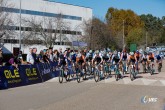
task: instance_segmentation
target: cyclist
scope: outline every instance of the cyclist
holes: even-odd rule
[[[154,54],[151,52],[149,52],[148,55],[148,67],[150,67],[150,63],[153,67],[154,63]]]
[[[144,52],[143,57],[142,55],[142,60],[141,61],[144,68],[143,69],[144,73],[145,71],[147,68],[148,67],[146,67],[148,63],[147,64],[148,55],[147,57],[147,52]]]
[[[124,63],[123,64],[123,72],[127,72],[127,67],[128,55],[126,51],[127,50],[123,50],[123,52],[121,54],[120,62]]]
[[[129,65],[132,64],[135,68],[135,62],[137,61],[135,56],[134,53],[135,52],[130,52],[130,54],[128,59],[128,63]]]
[[[93,57],[92,52],[92,50],[90,50],[90,51],[86,53],[86,60],[87,62],[91,62]]]
[[[158,65],[158,72],[161,72],[162,64],[162,59],[160,55],[158,53],[156,56],[156,62]]]
[[[78,54],[76,58],[76,65],[77,63],[79,67],[82,71],[83,69],[83,75],[85,72],[85,56],[83,51],[82,51],[79,53]],[[81,73],[81,75],[82,75],[82,74]]]
[[[59,51],[59,61],[58,59],[59,63],[60,66],[65,66],[66,64],[63,52],[62,53],[62,48],[60,48]]]
[[[102,64],[102,58],[100,54],[99,55],[99,51],[96,51],[94,56],[92,60],[92,64],[95,65],[99,65],[99,69],[101,72],[101,77],[103,75],[102,66],[101,62]]]
[[[121,75],[121,78],[123,78],[122,71],[122,65],[120,61],[120,57],[117,51],[114,51],[113,54],[112,58],[112,62],[115,66],[116,64],[116,68],[114,68],[119,70],[119,74]]]
[[[138,50],[135,52],[136,62],[136,68],[138,72],[139,70],[140,66],[139,68],[139,63],[141,56],[140,52]]]

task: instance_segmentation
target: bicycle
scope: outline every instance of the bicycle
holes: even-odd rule
[[[147,63],[147,61],[142,61],[145,62],[141,65],[143,65],[143,73],[147,73],[147,67],[146,69]]]
[[[158,61],[158,71],[160,74],[162,66],[162,62],[160,61]]]
[[[96,83],[97,82],[101,80],[101,78],[103,78],[103,73],[102,74],[100,69],[101,69],[101,65],[100,64],[95,65],[95,68],[94,68],[94,78]],[[102,71],[103,72],[103,71]],[[104,76],[105,77],[105,76]]]
[[[122,61],[123,63],[123,75],[127,73],[127,61]]]
[[[148,71],[151,75],[153,75],[155,71],[154,67],[154,65],[155,67],[154,62],[152,62],[149,64]]]
[[[130,69],[130,78],[132,82],[135,78],[136,80],[136,70],[135,63],[131,62]]]
[[[117,63],[115,63],[114,66],[115,78],[117,82],[121,77],[121,74],[119,70],[119,64]]]
[[[59,83],[63,83],[63,79],[65,76],[66,81],[69,81],[70,79],[70,74],[66,66],[60,66],[59,69],[60,70],[59,75]]]
[[[108,77],[106,76],[111,75],[111,66],[110,62],[106,61],[108,62],[104,62],[103,67],[103,72],[105,77]]]

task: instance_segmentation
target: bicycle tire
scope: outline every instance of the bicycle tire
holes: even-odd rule
[[[100,78],[100,75],[98,70],[95,70],[94,72],[94,76],[95,82],[98,82]]]
[[[132,69],[130,71],[130,78],[132,82],[134,79],[134,73]]]
[[[70,81],[70,75],[69,72],[66,76],[66,81]]]
[[[119,73],[117,69],[115,71],[115,78],[117,82],[119,79]]]
[[[64,71],[62,70],[60,70],[59,77],[59,83],[63,83]]]

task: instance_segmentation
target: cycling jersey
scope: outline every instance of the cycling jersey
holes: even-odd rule
[[[142,61],[147,62],[147,56],[143,55],[142,60]]]
[[[105,55],[102,57],[104,61],[108,61],[109,59],[110,58],[106,55]]]
[[[100,56],[96,56],[94,59],[94,61],[98,62],[97,63],[98,65],[101,61],[101,57]]]
[[[127,53],[123,52],[121,56],[122,56],[122,60],[125,61],[127,60]]]
[[[76,55],[75,53],[71,56],[71,60],[74,62],[76,62],[77,53]]]
[[[91,53],[87,53],[86,57],[86,61],[92,61],[92,54]]]
[[[82,65],[82,63],[84,63],[85,56],[84,55],[80,55],[79,57],[79,54],[76,58],[76,62],[77,62]]]
[[[112,59],[115,63],[117,63],[121,60],[120,59],[118,55],[114,55]]]
[[[140,58],[140,54],[139,53],[135,53],[135,56],[138,61]]]
[[[130,56],[130,62],[136,63],[135,62],[135,56]]]
[[[65,58],[63,53],[60,53],[59,56],[60,61],[60,65],[65,65],[66,63]]]
[[[154,55],[153,54],[148,56],[150,58],[148,59],[152,61],[150,62],[154,62]]]
[[[161,58],[160,55],[157,55],[156,58],[158,61],[162,59]]]

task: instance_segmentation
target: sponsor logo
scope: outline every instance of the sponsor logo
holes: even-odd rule
[[[154,103],[158,101],[158,98],[156,98],[149,96],[145,96],[141,98],[141,102],[145,104],[150,103]]]

